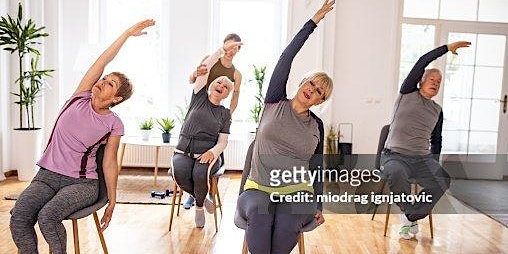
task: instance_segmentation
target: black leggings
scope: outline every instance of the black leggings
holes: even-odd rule
[[[173,176],[179,187],[193,196],[196,200],[196,204],[198,207],[202,207],[207,194],[209,190],[209,182],[210,176],[217,172],[222,164],[221,157],[219,157],[210,172],[208,172],[209,163],[200,163],[199,160],[180,153],[175,153],[172,158],[173,170]]]

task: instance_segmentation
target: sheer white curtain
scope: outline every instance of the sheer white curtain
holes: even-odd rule
[[[9,123],[10,115],[9,111],[10,107],[9,92],[10,88],[9,79],[9,74],[10,70],[8,62],[9,54],[7,51],[2,50],[0,53],[0,121],[0,181],[5,180],[4,171],[9,168],[9,149],[8,149],[10,138]],[[0,16],[7,14],[9,5],[7,0],[0,0]]]

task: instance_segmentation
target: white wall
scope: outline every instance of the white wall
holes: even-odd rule
[[[0,53],[0,121],[0,180],[4,180],[4,169],[9,168],[10,158],[10,150],[8,147],[10,143],[10,133],[6,130],[10,130],[10,122],[8,117],[9,113],[9,93],[8,89],[3,88],[9,87],[10,70],[8,60],[8,52],[1,50]],[[8,11],[9,1],[7,0],[0,0],[0,16],[4,16]]]
[[[334,94],[332,122],[349,122],[354,124],[353,153],[375,154],[381,127],[389,122],[396,94],[398,66],[397,62],[397,46],[399,39],[398,32],[399,0],[340,0],[335,11],[336,18],[335,57],[335,63],[333,76],[336,86]]]
[[[170,108],[175,109],[176,105],[184,105],[184,98],[190,99],[192,88],[188,80],[189,76],[199,64],[205,55],[209,54],[211,50],[210,48],[211,10],[212,1],[206,0],[197,0],[195,1],[170,1],[170,15],[169,19],[170,35],[168,48],[169,50],[169,85],[172,89],[168,95],[170,99]],[[192,10],[192,16],[189,12],[183,10]]]

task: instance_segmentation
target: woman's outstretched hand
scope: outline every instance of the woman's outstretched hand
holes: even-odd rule
[[[133,26],[127,30],[128,35],[131,36],[138,36],[143,35],[147,33],[146,31],[142,31],[146,28],[155,25],[155,21],[152,19],[148,19],[137,23]]]
[[[453,54],[457,55],[456,50],[459,48],[465,47],[469,47],[470,44],[471,46],[471,42],[463,41],[458,41],[447,45],[448,50],[452,52]]]
[[[229,41],[225,43],[223,47],[224,51],[226,51],[226,52],[235,48],[239,47],[244,44],[241,42],[233,42]]]
[[[322,212],[318,210],[314,216],[314,217],[316,221],[316,225],[319,226],[325,222],[324,216],[323,216]]]
[[[332,1],[326,0],[325,1],[322,6],[315,14],[312,18],[313,22],[316,24],[317,24],[324,18],[326,14],[334,8],[333,5],[335,4],[335,0],[330,0]]]

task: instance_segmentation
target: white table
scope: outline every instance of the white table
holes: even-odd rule
[[[161,137],[157,138],[151,138],[147,141],[143,141],[140,137],[122,137],[120,143],[118,167],[119,172],[122,168],[124,154],[126,145],[131,145],[148,146],[153,147],[155,152],[154,165],[154,186],[157,185],[158,164],[159,156],[159,152],[161,147],[169,147],[173,149],[175,148],[178,141],[178,137],[173,137],[170,139],[170,143],[163,143]]]

